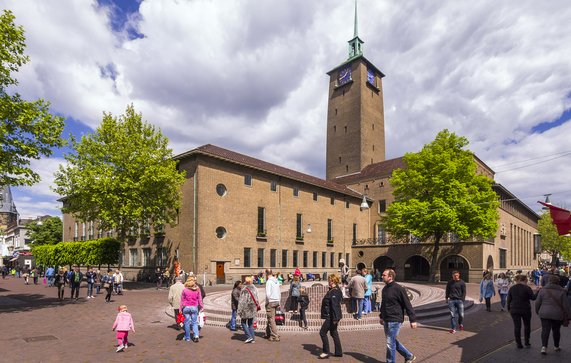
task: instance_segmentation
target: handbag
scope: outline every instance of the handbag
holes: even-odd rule
[[[181,312],[179,312],[176,318],[176,323],[181,327],[183,327],[185,319],[184,314]]]
[[[285,325],[285,314],[281,309],[277,309],[276,311],[275,318],[276,325],[281,325],[279,326]]]
[[[108,289],[110,287],[110,283],[108,282],[104,282],[103,287],[104,289]]]
[[[254,297],[251,291],[249,290],[251,289],[246,288],[252,298],[252,299],[254,302],[256,306],[256,310],[259,311],[261,310],[261,307],[260,306]]]
[[[198,317],[198,324],[200,328],[204,327],[206,319],[206,317],[204,312],[203,310],[199,312]]]
[[[564,318],[562,322],[562,326],[564,327],[568,327],[570,322],[569,319],[570,319],[567,315],[565,310],[562,305],[560,301],[556,299],[556,297],[552,294],[550,290],[548,290],[548,293],[557,304],[564,314]]]

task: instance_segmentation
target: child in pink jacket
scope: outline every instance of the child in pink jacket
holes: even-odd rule
[[[116,337],[118,341],[118,346],[116,352],[120,352],[128,347],[128,336],[129,330],[135,331],[134,323],[131,314],[127,312],[127,305],[121,305],[118,309],[119,312],[113,325],[112,329],[114,332],[116,328],[117,331]]]

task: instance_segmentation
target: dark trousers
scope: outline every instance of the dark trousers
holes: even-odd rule
[[[489,298],[485,298],[485,302],[487,311],[491,311],[491,297]]]
[[[306,310],[306,308],[300,308],[300,326],[305,327],[307,327]]]
[[[79,291],[80,285],[78,284],[72,283],[71,286],[71,298],[73,298],[75,297],[77,300],[79,296]]]
[[[563,322],[559,320],[543,319],[542,317],[541,321],[542,329],[541,336],[542,342],[542,346],[547,347],[549,339],[550,331],[553,330],[553,335],[554,347],[559,347],[560,339],[560,329]]]
[[[57,287],[58,289],[58,299],[61,300],[65,297],[64,296],[65,285],[62,284]]]
[[[531,311],[524,313],[510,313],[514,323],[514,335],[517,346],[522,346],[521,333],[521,326],[522,320],[524,327],[524,341],[526,345],[529,345],[530,339],[530,331]]]
[[[290,309],[288,310],[297,311],[298,309],[298,297],[296,296],[291,296],[290,307]]]
[[[320,336],[322,340],[323,348],[323,352],[329,355],[330,351],[329,342],[327,335],[328,331],[329,332],[334,342],[335,351],[335,355],[342,355],[342,348],[337,328],[338,328],[338,324],[334,324],[330,319],[325,319],[322,326],[320,330]]]
[[[107,287],[106,293],[107,292],[105,297],[105,301],[108,302],[110,302],[112,293],[113,292],[113,288],[111,285],[108,289]]]

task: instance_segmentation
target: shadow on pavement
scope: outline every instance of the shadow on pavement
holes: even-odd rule
[[[380,363],[383,361],[380,361],[374,358],[360,353],[350,352],[345,352],[344,355],[347,355],[352,357],[358,361],[360,362],[373,363]]]
[[[64,300],[58,300],[57,297],[47,297],[41,294],[10,294],[2,296],[2,303],[0,303],[0,312],[5,313],[22,312],[36,310],[58,306],[61,306],[71,304],[82,304],[86,302],[84,298],[79,298],[79,300],[71,299],[65,296]]]
[[[322,349],[316,345],[314,344],[302,344],[304,350],[305,350],[311,353],[311,355],[316,356],[316,357],[320,355],[322,351]]]

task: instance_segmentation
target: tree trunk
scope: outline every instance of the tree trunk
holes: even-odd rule
[[[431,258],[429,278],[430,283],[431,282],[439,282],[440,280],[440,275],[439,271],[437,274],[438,266],[438,258],[440,245],[441,235],[435,235],[435,240]]]

